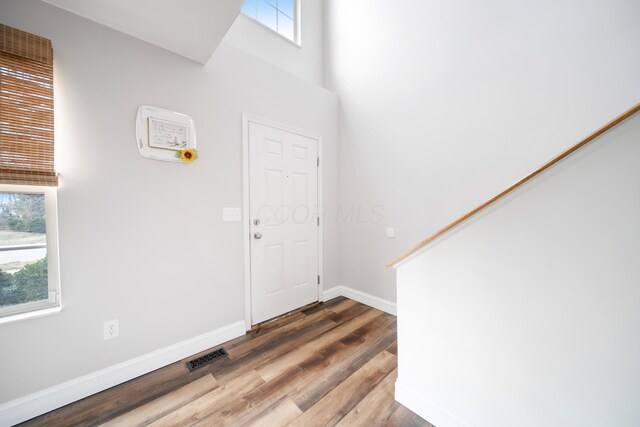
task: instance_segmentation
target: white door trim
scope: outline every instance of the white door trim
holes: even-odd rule
[[[294,128],[271,120],[261,118],[243,113],[242,118],[242,134],[243,190],[242,212],[243,228],[244,270],[245,314],[245,329],[250,330],[252,326],[251,293],[251,263],[250,246],[251,240],[250,225],[249,168],[249,123],[254,123],[297,134],[317,141],[318,147],[318,157],[320,161],[317,178],[318,186],[318,213],[320,220],[320,224],[318,228],[318,271],[321,278],[318,288],[318,301],[322,301],[324,276],[323,267],[323,230],[324,226],[323,197],[323,142],[321,136]]]

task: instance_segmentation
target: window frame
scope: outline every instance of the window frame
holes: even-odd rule
[[[23,319],[40,316],[61,311],[61,300],[59,268],[58,228],[57,205],[57,187],[7,184],[0,183],[0,192],[34,194],[43,194],[45,199],[45,215],[48,283],[49,295],[48,300],[44,300],[26,303],[0,308],[0,324],[7,323]]]
[[[300,10],[300,0],[293,0],[294,13],[293,14],[293,24],[294,38],[290,39],[276,30],[275,30],[266,24],[262,22],[257,19],[257,11],[255,16],[250,15],[244,12],[244,3],[240,13],[252,21],[274,33],[278,36],[299,48],[303,47],[302,46],[301,39],[301,24],[300,19],[301,15]],[[276,6],[276,15],[278,12],[283,13]],[[256,0],[256,9],[258,6],[257,2],[261,0]]]

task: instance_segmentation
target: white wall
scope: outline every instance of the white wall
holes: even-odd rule
[[[640,425],[640,309],[640,168],[640,113],[589,146],[531,181],[509,197],[453,231],[398,268],[399,372],[396,393],[398,400],[437,426],[635,426]]]
[[[323,12],[324,0],[300,0],[301,37],[299,46],[281,36],[273,31],[241,13],[240,13],[223,40],[245,51],[274,65],[317,85],[322,85],[324,80],[323,19]]]
[[[202,64],[206,64],[241,10],[244,0],[227,0],[223,2],[213,2],[206,0],[188,0],[177,3],[173,0],[122,1],[102,0],[42,0],[104,25],[191,59]]]
[[[640,100],[640,25],[640,2],[633,0],[547,0],[532,2],[497,0],[489,2],[437,0],[433,1],[328,0],[326,5],[325,76],[328,88],[336,92],[341,98],[340,199],[343,210],[360,208],[361,216],[348,218],[340,222],[341,284],[395,301],[395,275],[383,265],[400,253],[499,192]],[[386,226],[396,226],[396,240],[384,238]],[[385,211],[383,220],[372,213],[375,208]]]
[[[36,0],[0,1],[1,22],[52,39],[55,54],[56,140],[57,167],[60,173],[59,202],[60,251],[63,309],[60,314],[0,326],[0,403],[75,378],[244,319],[242,224],[222,222],[222,207],[240,207],[242,199],[242,112],[249,113],[324,136],[324,204],[336,204],[337,98],[330,93],[223,43],[206,67]],[[190,165],[152,161],[139,156],[133,133],[137,108],[143,104],[165,107],[191,115],[196,123],[200,160]],[[326,223],[324,264],[327,287],[337,279],[335,226]],[[103,342],[102,321],[120,319],[120,338]]]

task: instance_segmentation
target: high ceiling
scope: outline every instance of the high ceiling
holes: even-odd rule
[[[207,62],[240,12],[244,0],[42,0],[46,2],[99,23],[203,64]]]

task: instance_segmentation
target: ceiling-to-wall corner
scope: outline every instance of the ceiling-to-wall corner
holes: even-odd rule
[[[227,0],[223,2],[214,2],[207,0],[185,0],[178,2],[170,0],[138,0],[134,2],[123,0],[93,0],[89,2],[84,0],[43,0],[43,1],[104,25],[202,64],[206,64],[239,14],[244,0]]]
[[[323,86],[324,78],[324,55],[323,51],[324,33],[323,16],[324,0],[299,0],[300,40],[292,42],[266,26],[243,14],[240,14],[225,37],[224,41],[244,51],[292,74],[316,85]]]

